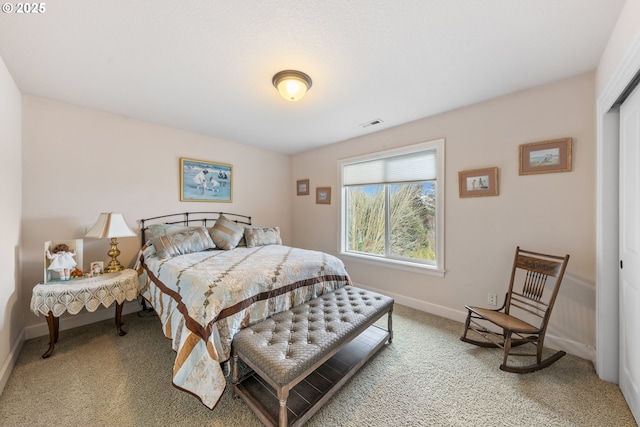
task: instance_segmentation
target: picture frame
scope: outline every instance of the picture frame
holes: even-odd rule
[[[184,158],[180,158],[180,200],[184,202],[219,202],[228,203],[232,202],[233,174],[233,168],[231,164]]]
[[[299,180],[296,182],[297,194],[298,196],[303,195],[308,195],[310,194],[309,189],[309,183],[310,183],[309,179],[302,179],[304,180]]]
[[[463,171],[459,171],[459,194],[461,198],[471,197],[496,196],[499,194],[498,176],[498,167],[491,167],[489,168],[478,169]]]
[[[90,272],[92,276],[96,276],[104,273],[104,265],[103,261],[94,261],[90,263]]]
[[[519,145],[519,174],[523,175],[562,172],[567,172],[572,170],[572,138],[570,137],[538,142]]]
[[[316,190],[316,204],[331,204],[331,187],[317,187]]]

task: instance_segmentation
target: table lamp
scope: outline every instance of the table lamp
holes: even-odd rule
[[[121,252],[117,247],[117,237],[131,237],[136,236],[136,233],[130,229],[126,223],[122,214],[108,212],[110,213],[101,213],[95,224],[87,233],[84,237],[91,238],[111,238],[111,247],[108,253],[111,260],[104,270],[107,273],[121,271],[125,269],[117,259]]]

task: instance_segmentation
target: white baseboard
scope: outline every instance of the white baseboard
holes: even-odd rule
[[[413,308],[429,313],[460,322],[464,322],[466,318],[466,313],[460,310],[456,310],[424,301],[402,295],[389,292],[386,290],[379,289],[364,285],[354,283],[354,286],[364,289],[383,294],[393,298],[395,302]]]
[[[0,371],[0,395],[1,395],[8,381],[10,375],[14,367],[23,345],[25,340],[25,334],[23,330],[16,341]]]
[[[102,307],[94,312],[88,312],[84,311],[77,315],[60,317],[59,324],[59,330],[65,330],[109,319],[115,318],[115,304],[107,308]],[[28,326],[24,330],[25,339],[30,339],[42,336],[47,336],[49,333],[46,321],[46,317],[41,315],[43,322],[35,325]],[[141,311],[142,306],[136,301],[126,301],[123,306],[123,315]]]
[[[354,286],[386,295],[393,298],[397,303],[419,310],[446,318],[464,323],[467,315],[466,311],[454,309],[401,295],[388,292],[388,291],[354,283]],[[585,344],[548,334],[545,337],[545,346],[556,350],[561,349],[572,355],[595,362],[595,349]]]
[[[553,335],[547,334],[545,338],[545,342],[544,346],[547,347],[558,350],[560,349],[565,351],[569,354],[591,361],[595,364],[596,356],[595,348],[582,343],[559,337]]]

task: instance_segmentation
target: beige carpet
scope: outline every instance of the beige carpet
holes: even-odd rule
[[[568,355],[546,370],[524,375],[506,373],[497,369],[502,356],[498,350],[477,348],[458,340],[463,324],[395,304],[394,317],[394,343],[385,347],[308,422],[310,426],[636,426],[618,386],[598,379],[591,362]],[[258,426],[262,425],[241,400],[233,399],[228,390],[215,410],[206,409],[196,398],[173,387],[170,382],[174,354],[169,341],[162,335],[158,317],[133,314],[124,317],[126,336],[118,337],[112,320],[61,332],[53,357],[46,360],[41,358],[48,345],[47,336],[27,341],[0,400],[0,426]]]

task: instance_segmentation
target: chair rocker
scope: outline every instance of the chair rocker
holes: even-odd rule
[[[528,373],[547,367],[567,354],[563,351],[558,351],[543,360],[543,345],[548,323],[570,255],[562,257],[522,250],[517,246],[509,287],[503,306],[496,310],[470,306],[464,306],[468,311],[464,332],[460,340],[483,347],[495,347],[504,349],[503,361],[499,368],[504,371],[519,373]],[[536,356],[536,363],[524,366],[509,364],[509,356]],[[533,344],[536,348],[536,353],[512,352],[512,348],[525,344]],[[480,336],[482,340],[467,337],[470,331]],[[515,288],[515,282],[523,283],[520,293]],[[549,285],[546,281],[551,278]]]

